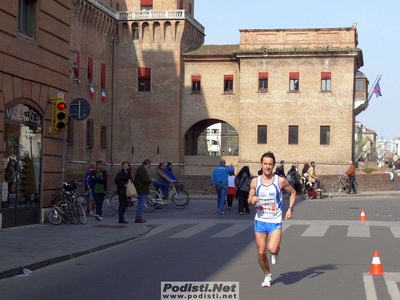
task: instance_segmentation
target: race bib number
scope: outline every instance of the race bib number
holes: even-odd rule
[[[278,206],[274,198],[269,200],[259,200],[259,202],[257,206],[257,211],[258,217],[261,217],[267,215],[275,215],[277,214]]]

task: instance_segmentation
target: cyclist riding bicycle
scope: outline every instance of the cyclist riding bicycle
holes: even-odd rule
[[[165,170],[165,165],[164,163],[160,163],[157,168],[156,174],[157,174],[156,180],[154,182],[153,180],[153,185],[157,188],[161,189],[163,196],[164,201],[168,197],[169,185],[173,183],[175,181],[171,179],[170,179],[164,170]]]
[[[183,184],[180,183],[178,179],[175,175],[172,170],[172,163],[170,162],[168,162],[164,171],[167,176],[172,180],[175,182],[175,186],[177,190],[179,190],[183,189]]]

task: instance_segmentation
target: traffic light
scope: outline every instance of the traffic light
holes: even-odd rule
[[[52,109],[51,128],[50,133],[57,133],[61,131],[65,130],[66,126],[67,114],[67,106],[66,101],[61,98],[53,98],[51,99],[52,105]]]

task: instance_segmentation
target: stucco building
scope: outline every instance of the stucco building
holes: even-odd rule
[[[354,117],[366,107],[368,80],[357,72],[363,65],[362,51],[358,46],[357,28],[295,29],[240,30],[240,43],[236,45],[204,45],[205,29],[195,17],[194,0],[132,0],[128,1],[68,0],[9,0],[0,2],[0,123],[1,143],[0,152],[3,156],[1,227],[7,227],[43,221],[52,196],[63,179],[81,177],[90,161],[102,159],[110,174],[110,184],[122,161],[130,161],[135,167],[148,157],[155,163],[171,161],[178,175],[209,175],[219,158],[215,153],[222,155],[237,167],[249,165],[255,174],[262,153],[269,150],[288,163],[317,161],[320,173],[331,173],[343,168],[354,155]],[[90,104],[90,113],[83,118],[70,115],[65,132],[50,133],[52,107],[50,98],[62,97],[70,104],[78,98]],[[221,123],[221,134],[232,138],[221,138],[219,151],[204,151],[204,138],[207,147],[207,127]],[[7,167],[11,160],[15,161],[10,178]]]

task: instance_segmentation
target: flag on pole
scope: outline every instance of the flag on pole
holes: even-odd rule
[[[380,77],[376,84],[374,88],[374,92],[376,96],[376,97],[381,96],[382,96],[380,87],[379,83],[380,79]]]
[[[106,93],[105,89],[101,89],[101,99],[104,103],[106,100]]]
[[[90,84],[89,82],[89,88],[91,96],[94,96],[95,94],[95,92],[93,84]]]

